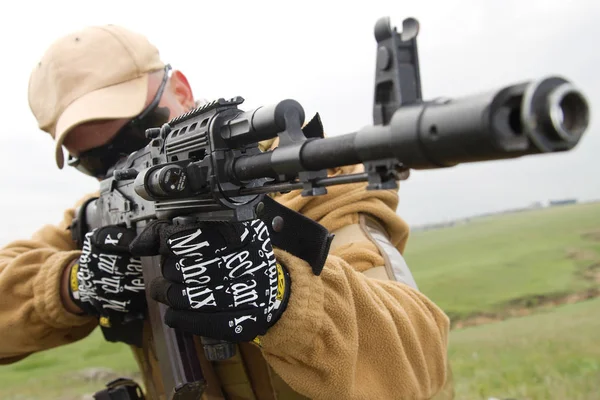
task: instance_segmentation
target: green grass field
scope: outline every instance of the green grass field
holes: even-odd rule
[[[600,343],[597,338],[600,327],[600,298],[559,307],[552,310],[525,317],[515,318],[495,323],[452,331],[450,341],[450,354],[456,386],[457,399],[487,399],[491,397],[525,400],[596,400],[600,398]]]
[[[88,338],[75,343],[35,354],[17,363],[7,366],[0,366],[0,400],[28,400],[39,399],[48,400],[52,399],[79,400],[83,394],[90,394],[103,388],[103,385],[114,377],[106,373],[101,375],[102,370],[97,371],[96,378],[88,373],[90,368],[106,369],[132,377],[137,377],[137,365],[127,345],[106,342],[98,328]]]
[[[405,256],[421,289],[457,320],[479,313],[501,313],[508,308],[533,306],[538,297],[555,297],[583,291],[600,285],[597,273],[600,269],[600,203],[561,207],[476,219],[465,225],[412,234]],[[600,399],[600,344],[598,340],[600,298],[538,311],[533,315],[451,331],[450,353],[457,389],[457,399],[513,398],[518,400],[557,399],[581,400]],[[89,338],[74,344],[36,354],[18,363],[0,367],[0,400],[56,399],[81,400],[83,394],[89,394],[100,388],[111,376],[93,379],[81,371],[90,368],[109,368],[118,374],[136,375],[136,365],[127,346],[103,342],[100,332],[96,331]]]
[[[512,303],[530,303],[538,296],[555,296],[582,291],[599,285],[597,281],[586,278],[586,271],[600,267],[600,202],[541,209],[525,212],[473,219],[470,223],[443,229],[413,233],[409,241],[405,257],[413,272],[421,290],[434,300],[455,320],[474,314],[488,312],[500,312]]]

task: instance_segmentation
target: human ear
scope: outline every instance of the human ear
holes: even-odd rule
[[[173,94],[178,102],[187,110],[192,109],[195,105],[195,101],[191,87],[185,75],[179,70],[175,70],[172,74],[170,81],[170,89]]]

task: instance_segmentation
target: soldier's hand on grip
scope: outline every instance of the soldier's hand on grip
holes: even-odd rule
[[[168,326],[201,336],[233,342],[250,341],[258,335],[263,335],[278,320],[285,309],[290,291],[290,280],[287,270],[276,261],[266,225],[260,219],[241,223],[219,222],[207,222],[179,225],[164,221],[154,221],[131,243],[131,253],[137,256],[162,255],[162,277],[157,278],[149,285],[149,295],[155,300],[168,306],[165,316],[165,322]]]

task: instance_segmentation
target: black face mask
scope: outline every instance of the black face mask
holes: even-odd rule
[[[101,179],[106,178],[107,171],[123,158],[128,156],[132,153],[145,147],[150,141],[145,135],[145,131],[150,128],[160,127],[169,120],[170,111],[166,108],[157,108],[142,119],[137,119],[124,126],[114,137],[111,141],[103,145],[89,150],[82,153],[76,158],[72,157],[69,161],[70,165],[87,174]]]
[[[162,96],[169,76],[170,65],[166,65],[163,80],[154,98],[147,108],[142,111],[138,116],[130,121],[123,127],[119,131],[109,142],[103,145],[83,152],[77,157],[69,155],[68,164],[73,167],[86,174],[102,179],[106,178],[107,171],[123,158],[128,156],[133,152],[141,149],[146,146],[149,142],[145,135],[146,129],[160,127],[169,120],[170,112],[168,108],[157,107]]]

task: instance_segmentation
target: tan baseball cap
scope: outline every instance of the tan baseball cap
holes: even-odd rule
[[[140,34],[115,25],[105,25],[88,27],[59,38],[49,47],[31,73],[28,91],[29,105],[38,122],[39,128],[49,133],[56,142],[56,162],[59,169],[64,167],[64,158],[62,145],[70,130],[77,125],[91,120],[131,118],[143,111],[147,97],[148,85],[148,72],[162,69],[165,65],[161,60],[157,48],[149,42],[147,38]]]

